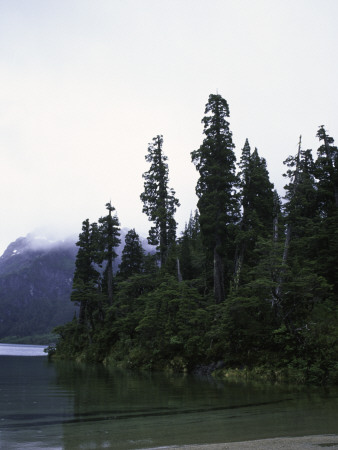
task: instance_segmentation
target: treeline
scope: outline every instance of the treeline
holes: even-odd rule
[[[196,187],[198,212],[192,214],[181,236],[176,236],[175,212],[179,202],[173,189],[169,187],[169,172],[167,158],[163,152],[163,137],[158,135],[149,146],[146,161],[151,165],[144,175],[143,211],[152,223],[147,240],[157,248],[156,254],[146,254],[134,229],[128,232],[118,272],[113,274],[112,262],[116,256],[115,249],[119,242],[119,222],[113,206],[107,203],[108,214],[96,223],[84,221],[78,244],[78,252],[71,300],[81,305],[79,315],[71,322],[56,329],[60,337],[55,351],[59,357],[81,358],[90,361],[103,361],[132,368],[192,370],[197,366],[220,361],[225,368],[246,368],[273,377],[288,378],[293,381],[319,383],[338,382],[338,156],[338,149],[322,125],[318,131],[319,146],[315,160],[312,150],[302,148],[300,138],[298,153],[286,159],[286,196],[281,200],[270,180],[265,159],[246,141],[237,165],[228,119],[229,109],[227,102],[219,95],[210,95],[205,110],[203,143],[190,154],[200,176]]]

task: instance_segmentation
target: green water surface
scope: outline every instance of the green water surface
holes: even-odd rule
[[[50,362],[44,357],[0,356],[0,448],[8,450],[15,449],[100,449],[105,448],[123,450],[198,443],[212,443],[284,436],[300,436],[312,434],[338,433],[338,391],[336,387],[328,390],[320,388],[297,388],[245,383],[229,383],[189,376],[158,373],[138,373],[68,362]]]

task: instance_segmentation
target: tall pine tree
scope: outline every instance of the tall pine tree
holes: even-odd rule
[[[283,320],[289,331],[296,335],[296,329],[302,326],[315,302],[320,301],[327,293],[327,288],[325,280],[318,276],[318,267],[317,260],[319,231],[321,227],[321,220],[318,211],[318,192],[314,175],[314,164],[311,150],[302,150],[300,138],[297,156],[289,156],[285,162],[288,166],[287,175],[290,181],[285,187],[286,192],[284,210],[286,224],[285,235],[285,241],[277,293]]]
[[[332,144],[334,144],[334,139],[328,135],[323,125],[322,125],[317,132],[317,136],[322,143],[317,152],[318,153],[318,157],[316,161],[316,177],[318,178],[319,198],[321,200],[323,209],[322,212],[325,216],[330,215],[334,210],[338,208],[338,148]]]
[[[108,215],[100,218],[98,222],[100,226],[99,228],[100,234],[101,251],[100,262],[106,262],[105,274],[109,305],[113,303],[113,261],[117,256],[115,249],[120,243],[119,235],[120,235],[119,221],[116,212],[113,216],[115,209],[110,202],[106,204],[106,208],[108,211]]]
[[[168,186],[169,180],[169,171],[167,161],[168,157],[163,154],[163,137],[159,135],[153,139],[153,143],[148,145],[148,153],[145,157],[146,161],[150,164],[150,169],[143,174],[144,182],[144,191],[140,197],[143,203],[143,211],[154,224],[151,228],[149,232],[148,242],[152,245],[156,245],[159,252],[161,267],[165,264],[169,250],[176,238],[176,231],[177,225],[174,216],[176,209],[179,205],[179,201],[175,196],[175,191]]]
[[[337,279],[338,267],[338,260],[337,256],[338,252],[338,149],[334,144],[334,139],[330,137],[324,127],[325,126],[321,126],[318,131],[317,136],[322,144],[317,151],[318,156],[315,162],[315,175],[317,179],[318,199],[319,210],[322,221],[322,225],[318,237],[319,246],[318,250],[319,262],[318,266],[320,273],[325,274],[327,279],[334,287],[335,296],[338,296],[338,283]]]
[[[273,211],[274,203],[273,184],[270,182],[265,159],[260,157],[256,148],[252,153],[248,140],[246,140],[242,153],[239,165],[240,169],[240,190],[242,213],[237,238],[237,243],[235,263],[235,286],[238,286],[242,274],[243,263],[249,270],[255,263],[255,256],[254,251],[256,243],[259,238],[272,238],[273,228]]]
[[[205,139],[199,149],[192,152],[192,159],[200,175],[196,188],[196,192],[199,199],[197,204],[200,214],[201,231],[207,248],[213,253],[214,267],[214,293],[217,304],[224,300],[230,281],[230,275],[232,271],[233,251],[231,225],[238,221],[238,198],[235,191],[238,180],[235,171],[235,162],[234,145],[232,141],[232,136],[227,119],[229,115],[228,102],[219,95],[210,94],[205,110],[205,115],[203,119]],[[227,280],[224,279],[227,274]]]
[[[75,265],[75,270],[73,280],[73,288],[71,296],[71,300],[79,304],[80,308],[79,317],[79,323],[82,325],[86,325],[88,321],[93,327],[93,318],[92,320],[93,309],[92,300],[97,289],[100,283],[100,274],[97,269],[99,245],[99,237],[98,228],[96,223],[90,224],[89,219],[86,219],[82,224],[82,231],[79,236],[79,240],[76,244],[79,248],[76,258]]]

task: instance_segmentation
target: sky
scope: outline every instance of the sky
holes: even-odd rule
[[[338,33],[338,2],[334,0],[23,0],[0,0],[0,207],[2,218],[0,225],[0,255],[13,240],[32,232],[49,232],[59,238],[80,233],[82,221],[88,218],[92,223],[106,214],[105,204],[110,201],[114,205],[122,227],[135,228],[140,235],[146,236],[151,224],[143,213],[140,195],[143,190],[143,174],[149,167],[145,159],[149,142],[160,133],[164,139],[163,151],[168,157],[170,184],[182,204],[175,215],[181,231],[196,207],[195,187],[199,175],[191,161],[191,152],[201,145],[203,138],[202,118],[209,94],[220,93],[231,107],[229,120],[238,160],[246,138],[267,162],[270,178],[282,197],[285,182],[283,160],[296,153],[300,134],[303,149],[311,148],[315,153],[319,145],[315,132],[323,123],[331,136],[338,140],[338,64],[337,55]]]

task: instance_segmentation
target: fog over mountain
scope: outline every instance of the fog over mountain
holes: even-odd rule
[[[54,240],[50,234],[41,234],[31,233],[24,237],[20,237],[10,244],[0,258],[0,339],[10,336],[20,337],[48,333],[56,326],[71,320],[78,309],[70,299],[76,256],[78,249],[76,245],[79,236],[70,236],[62,240]],[[124,244],[124,239],[128,229],[121,229],[121,245],[116,249],[118,256],[114,262],[114,271],[117,270]],[[153,247],[149,246],[146,239],[141,239],[146,251],[152,251]]]

